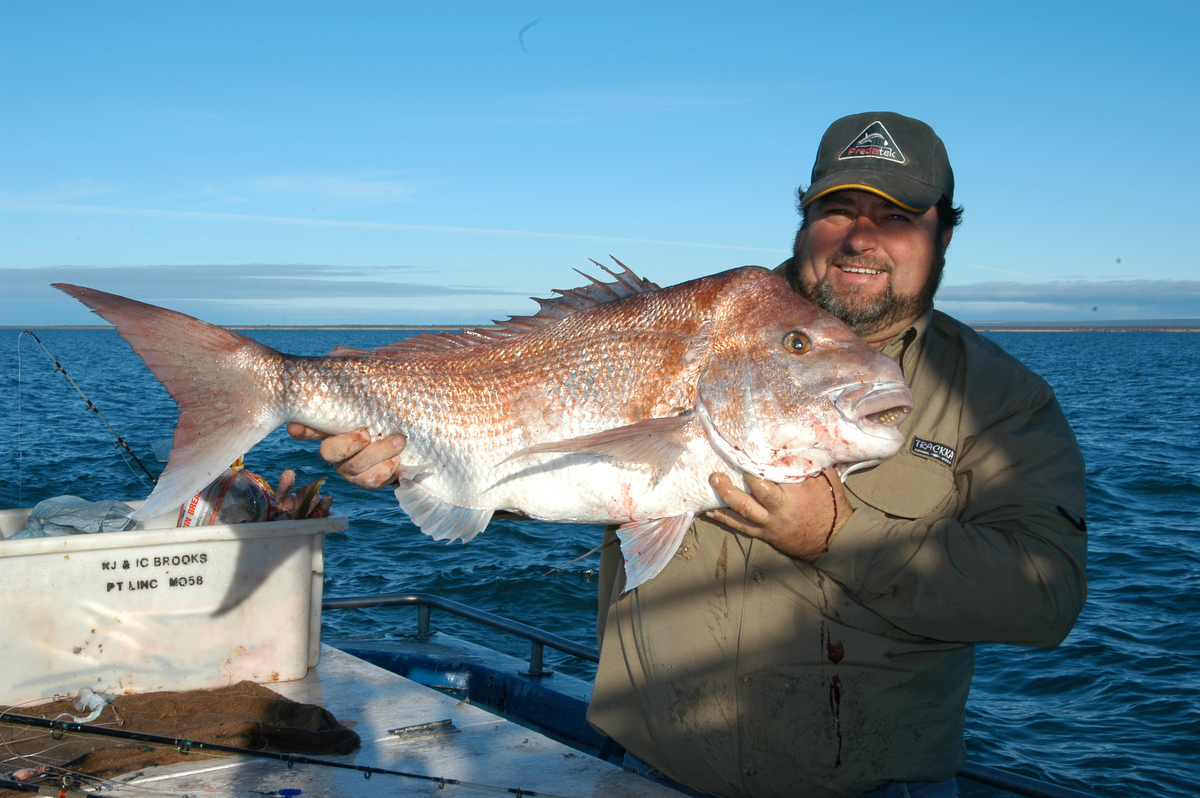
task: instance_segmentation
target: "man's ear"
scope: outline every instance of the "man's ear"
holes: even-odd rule
[[[949,227],[941,232],[942,240],[942,247],[944,251],[949,246],[953,233],[953,227]]]
[[[794,258],[798,254],[801,247],[807,234],[807,228],[801,227],[797,232],[793,245],[793,254]]]

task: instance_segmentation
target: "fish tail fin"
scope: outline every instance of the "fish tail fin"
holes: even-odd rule
[[[133,517],[141,519],[153,518],[174,510],[209,483],[287,418],[282,399],[270,393],[254,375],[265,363],[276,362],[282,365],[282,354],[237,333],[217,327],[184,314],[88,288],[59,283],[53,285],[77,299],[112,324],[180,406],[169,462],[151,495]]]

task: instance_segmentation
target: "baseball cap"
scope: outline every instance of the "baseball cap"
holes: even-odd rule
[[[806,206],[819,197],[838,190],[854,189],[872,192],[910,211],[923,212],[937,203],[942,196],[953,202],[954,178],[944,144],[930,126],[921,121],[890,112],[869,112],[843,117],[829,126],[821,141],[811,177],[811,184],[804,193],[800,204]]]

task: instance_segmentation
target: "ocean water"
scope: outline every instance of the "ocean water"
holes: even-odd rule
[[[971,760],[1105,796],[1192,796],[1200,790],[1200,538],[1200,414],[1195,375],[1200,372],[1200,336],[1187,333],[988,333],[1052,383],[1082,445],[1088,465],[1090,553],[1088,602],[1071,636],[1054,650],[981,645],[968,710],[968,750]],[[277,430],[246,457],[247,467],[273,481],[288,466],[304,481],[326,476],[335,507],[350,517],[350,532],[326,539],[326,596],[412,591],[432,592],[543,628],[594,647],[597,555],[559,569],[600,542],[599,527],[499,521],[469,545],[437,543],[420,534],[398,509],[390,491],[364,492],[341,481],[317,456],[315,444],[298,443]],[[30,506],[47,497],[69,493],[89,498],[144,498],[151,484],[113,442],[113,438],[30,337],[0,329],[0,509]],[[165,392],[112,330],[36,330],[66,371],[154,473],[161,470],[153,445],[171,439],[176,409]],[[294,354],[321,354],[337,344],[372,348],[405,336],[394,331],[250,331],[248,335]],[[323,628],[327,636],[382,637],[415,630],[415,609],[396,608],[326,613]],[[434,626],[446,632],[527,657],[528,645],[435,611]],[[547,651],[548,664],[555,670],[590,678],[591,665]],[[963,780],[964,795],[995,796],[1005,794]]]

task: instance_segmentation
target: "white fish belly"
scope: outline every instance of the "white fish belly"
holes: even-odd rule
[[[446,459],[445,453],[425,450],[426,460],[410,443],[403,460],[436,464],[420,482],[422,488],[441,500],[461,507],[515,511],[539,520],[587,523],[615,523],[673,516],[715,508],[723,504],[707,480],[715,470],[729,474],[740,485],[745,477],[714,450],[705,438],[691,441],[669,472],[656,476],[648,465],[621,463],[610,457],[586,453],[532,455],[494,465],[504,457],[478,451],[472,459]]]

